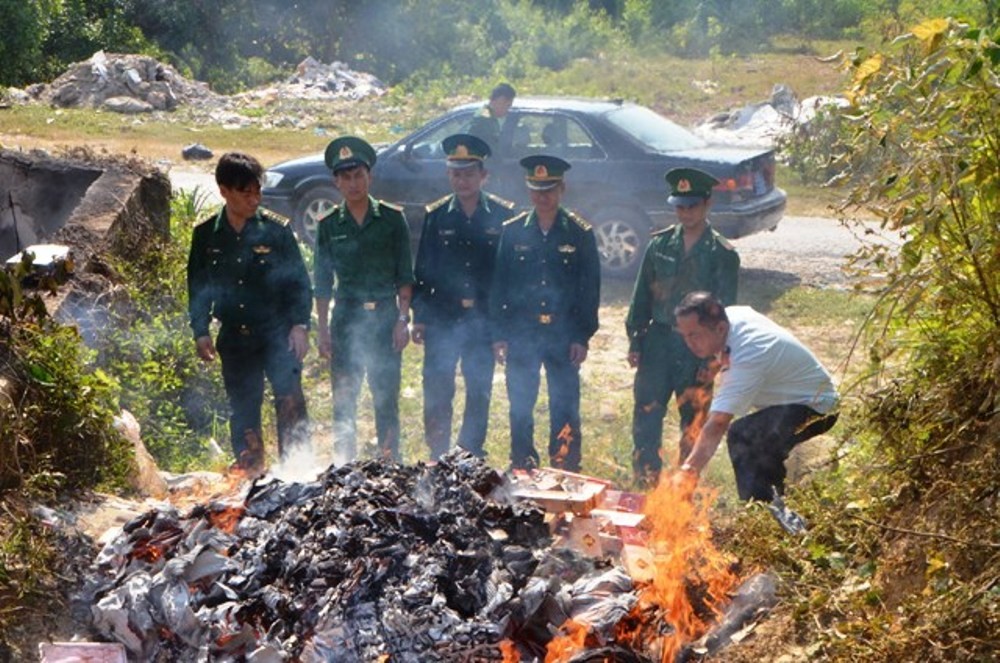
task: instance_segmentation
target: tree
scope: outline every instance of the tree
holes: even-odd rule
[[[8,85],[19,86],[33,82],[35,69],[40,59],[45,35],[40,7],[36,0],[0,0],[0,15],[3,19],[0,23],[0,61],[3,65],[0,69],[0,85]]]

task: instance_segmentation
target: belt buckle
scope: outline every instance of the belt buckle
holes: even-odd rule
[[[538,316],[538,322],[543,325],[548,325],[552,323],[553,316],[550,314],[542,314]]]
[[[475,299],[462,299],[461,304],[462,308],[467,309],[473,308],[475,304]]]
[[[367,301],[362,304],[363,309],[367,311],[372,311],[376,309],[377,305],[376,301]]]

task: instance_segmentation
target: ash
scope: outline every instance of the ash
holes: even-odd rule
[[[556,627],[579,607],[593,610],[593,598],[586,599],[587,587],[615,585],[613,610],[617,618],[634,603],[631,583],[621,570],[552,547],[543,512],[531,503],[510,500],[508,479],[461,451],[432,466],[403,466],[381,461],[360,462],[329,469],[312,483],[285,483],[269,477],[251,484],[235,502],[200,505],[184,516],[170,509],[150,511],[130,522],[97,556],[90,585],[80,598],[92,604],[93,626],[102,637],[124,643],[133,658],[156,661],[251,661],[255,663],[288,660],[354,662],[502,661],[499,644],[504,638],[515,642],[523,661],[542,654]]]

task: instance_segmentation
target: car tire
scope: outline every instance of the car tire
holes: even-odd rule
[[[301,242],[314,246],[316,239],[317,225],[320,219],[327,215],[341,200],[341,196],[335,187],[329,186],[318,186],[310,189],[300,200],[296,208],[293,220],[294,228]]]
[[[600,210],[591,221],[593,226],[601,261],[603,275],[612,278],[633,278],[637,272],[650,237],[650,225],[647,218],[642,212],[626,207],[615,207]]]

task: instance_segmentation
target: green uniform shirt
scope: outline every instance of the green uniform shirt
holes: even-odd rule
[[[494,341],[507,341],[514,335],[536,329],[540,315],[552,315],[556,325],[568,330],[571,342],[586,345],[598,328],[598,310],[600,298],[600,262],[593,231],[588,223],[560,208],[555,222],[547,234],[542,233],[534,212],[520,214],[504,224],[496,264],[490,298],[490,312]]]
[[[200,223],[194,229],[187,267],[187,278],[190,322],[195,338],[208,335],[211,318],[216,318],[225,326],[244,327],[254,332],[262,332],[289,329],[296,324],[309,325],[312,306],[310,281],[297,241],[288,223],[260,210],[250,219],[239,234],[228,224],[225,207],[219,214]]]
[[[360,226],[352,217],[345,205],[338,205],[318,223],[314,276],[315,294],[318,299],[330,299],[334,294],[337,299],[368,301],[394,298],[400,286],[414,283],[414,278],[408,226],[402,210],[370,197],[368,211]]]
[[[639,342],[653,322],[670,326],[674,324],[674,309],[687,294],[694,291],[709,291],[728,306],[735,303],[740,261],[738,255],[729,243],[709,226],[687,254],[684,250],[683,227],[678,224],[656,234],[648,245],[637,278],[626,322],[626,328],[630,341],[630,351],[639,351]]]
[[[470,123],[467,133],[480,138],[488,144],[492,150],[496,150],[498,145],[502,127],[500,118],[495,117],[488,103],[475,114]]]

